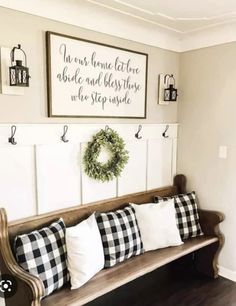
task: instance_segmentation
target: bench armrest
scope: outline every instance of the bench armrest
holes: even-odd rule
[[[218,260],[219,254],[223,246],[224,242],[224,236],[220,230],[219,225],[224,219],[224,214],[216,211],[205,210],[199,209],[199,218],[201,226],[203,233],[207,236],[214,236],[218,238],[217,242],[209,246],[198,251],[195,255],[195,267],[198,271],[207,275],[214,278],[218,278]]]
[[[207,210],[199,209],[198,214],[199,212],[199,218],[202,230],[205,235],[213,236],[217,236],[219,238],[223,238],[223,234],[221,232],[219,228],[219,225],[225,218],[224,214],[220,212],[216,211]]]
[[[42,281],[37,277],[27,272],[20,267],[17,263],[12,252],[9,239],[7,217],[5,209],[1,207],[0,212],[0,270],[2,274],[7,274],[13,276],[17,283],[18,289],[16,293],[13,297],[6,299],[6,305],[9,306],[18,305],[20,300],[20,305],[29,306],[39,306],[41,305],[40,301],[44,295],[45,290]]]

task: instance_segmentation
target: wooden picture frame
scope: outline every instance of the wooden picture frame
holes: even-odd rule
[[[127,118],[138,118],[142,119],[146,118],[147,82],[148,54],[79,38],[48,31],[46,35],[47,63],[48,110],[48,117],[82,117]]]

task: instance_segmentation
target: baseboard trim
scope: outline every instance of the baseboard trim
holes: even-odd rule
[[[236,282],[236,271],[233,271],[224,267],[220,266],[218,267],[219,269],[219,275],[232,281]]]

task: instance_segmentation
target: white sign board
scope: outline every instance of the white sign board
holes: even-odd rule
[[[147,63],[148,59],[147,54],[119,48],[50,32],[47,32],[48,85],[49,117],[112,117],[135,118],[146,118]]]

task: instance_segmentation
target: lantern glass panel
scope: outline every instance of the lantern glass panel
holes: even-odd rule
[[[165,89],[164,94],[164,101],[170,101],[170,90],[169,89]]]
[[[15,86],[16,84],[16,72],[14,68],[15,67],[10,67],[10,84],[11,86]]]
[[[22,82],[25,84],[27,84],[27,73],[24,69],[22,77]]]
[[[177,99],[177,90],[173,88],[171,97],[171,101],[176,101]]]

